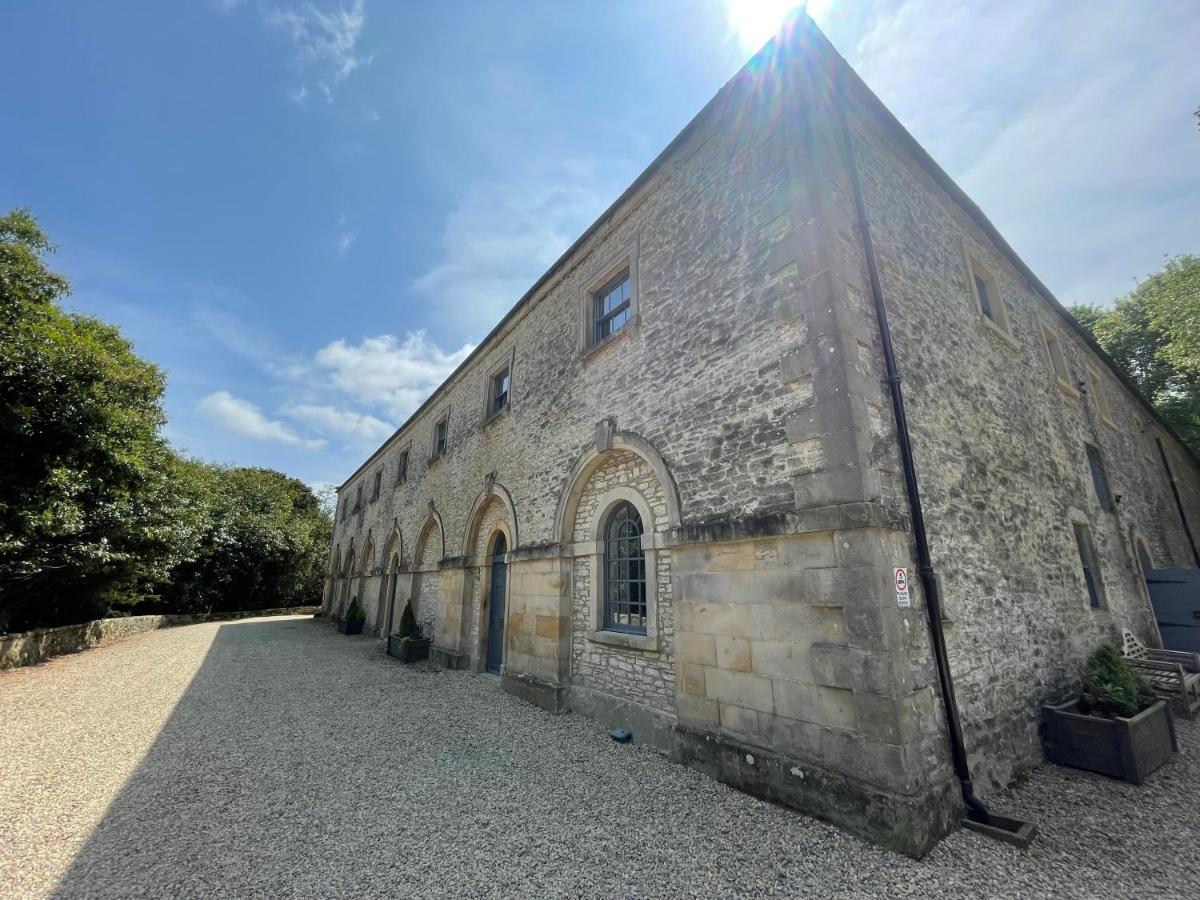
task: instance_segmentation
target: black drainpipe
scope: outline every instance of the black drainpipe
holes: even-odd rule
[[[1200,569],[1200,554],[1190,528],[1176,480],[1171,467],[1161,438],[1155,438],[1164,469],[1168,477],[1184,532],[1188,540],[1196,567]]]
[[[845,108],[846,96],[840,85],[835,98],[858,221],[863,243],[886,368],[886,376],[897,428],[897,434],[917,556],[918,572],[928,610],[928,622],[947,723],[953,767],[960,784],[969,821],[1010,830],[1004,823],[1013,821],[990,813],[974,792],[946,647],[939,584],[931,559],[901,385],[884,300],[878,265]]]

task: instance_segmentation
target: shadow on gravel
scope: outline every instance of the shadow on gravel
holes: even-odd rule
[[[50,896],[69,897],[326,894],[338,883],[305,885],[303,873],[315,847],[336,852],[342,826],[360,804],[371,803],[368,784],[346,784],[338,773],[326,771],[359,740],[352,720],[331,734],[321,719],[330,705],[355,710],[360,727],[369,725],[370,713],[356,696],[354,676],[380,647],[367,639],[339,637],[320,621],[296,619],[222,624],[199,669],[140,765],[122,788]],[[354,798],[350,806],[322,803],[322,794],[332,789]]]

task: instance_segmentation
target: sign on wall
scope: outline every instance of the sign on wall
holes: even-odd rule
[[[909,590],[909,582],[908,569],[901,567],[894,567],[894,581],[896,592],[896,598],[897,606],[901,608],[908,608],[911,604]]]

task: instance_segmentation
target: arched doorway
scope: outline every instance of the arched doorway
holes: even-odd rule
[[[499,674],[503,657],[503,650],[505,610],[505,601],[507,582],[507,564],[505,558],[507,551],[507,543],[503,532],[497,531],[491,548],[488,611],[486,667],[487,672]]]

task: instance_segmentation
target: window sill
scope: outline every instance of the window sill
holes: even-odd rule
[[[481,428],[486,428],[498,421],[506,417],[509,411],[510,406],[506,404],[501,410],[488,414],[481,423]]]
[[[1055,382],[1057,389],[1068,397],[1075,400],[1079,399],[1080,395],[1078,390],[1068,382],[1056,377]]]
[[[981,311],[979,311],[979,317],[981,321],[989,331],[1007,344],[1013,349],[1020,349],[1020,346],[1015,337],[1007,330]]]
[[[581,354],[582,361],[586,364],[609,348],[621,342],[637,329],[640,319],[635,316],[621,329],[598,343],[592,344]]]
[[[600,630],[587,633],[587,638],[590,642],[629,649],[653,652],[659,652],[659,643],[656,635],[644,635],[622,632]]]
[[[446,457],[446,452],[441,454],[432,456],[427,460],[426,465],[427,468],[433,467]]]

